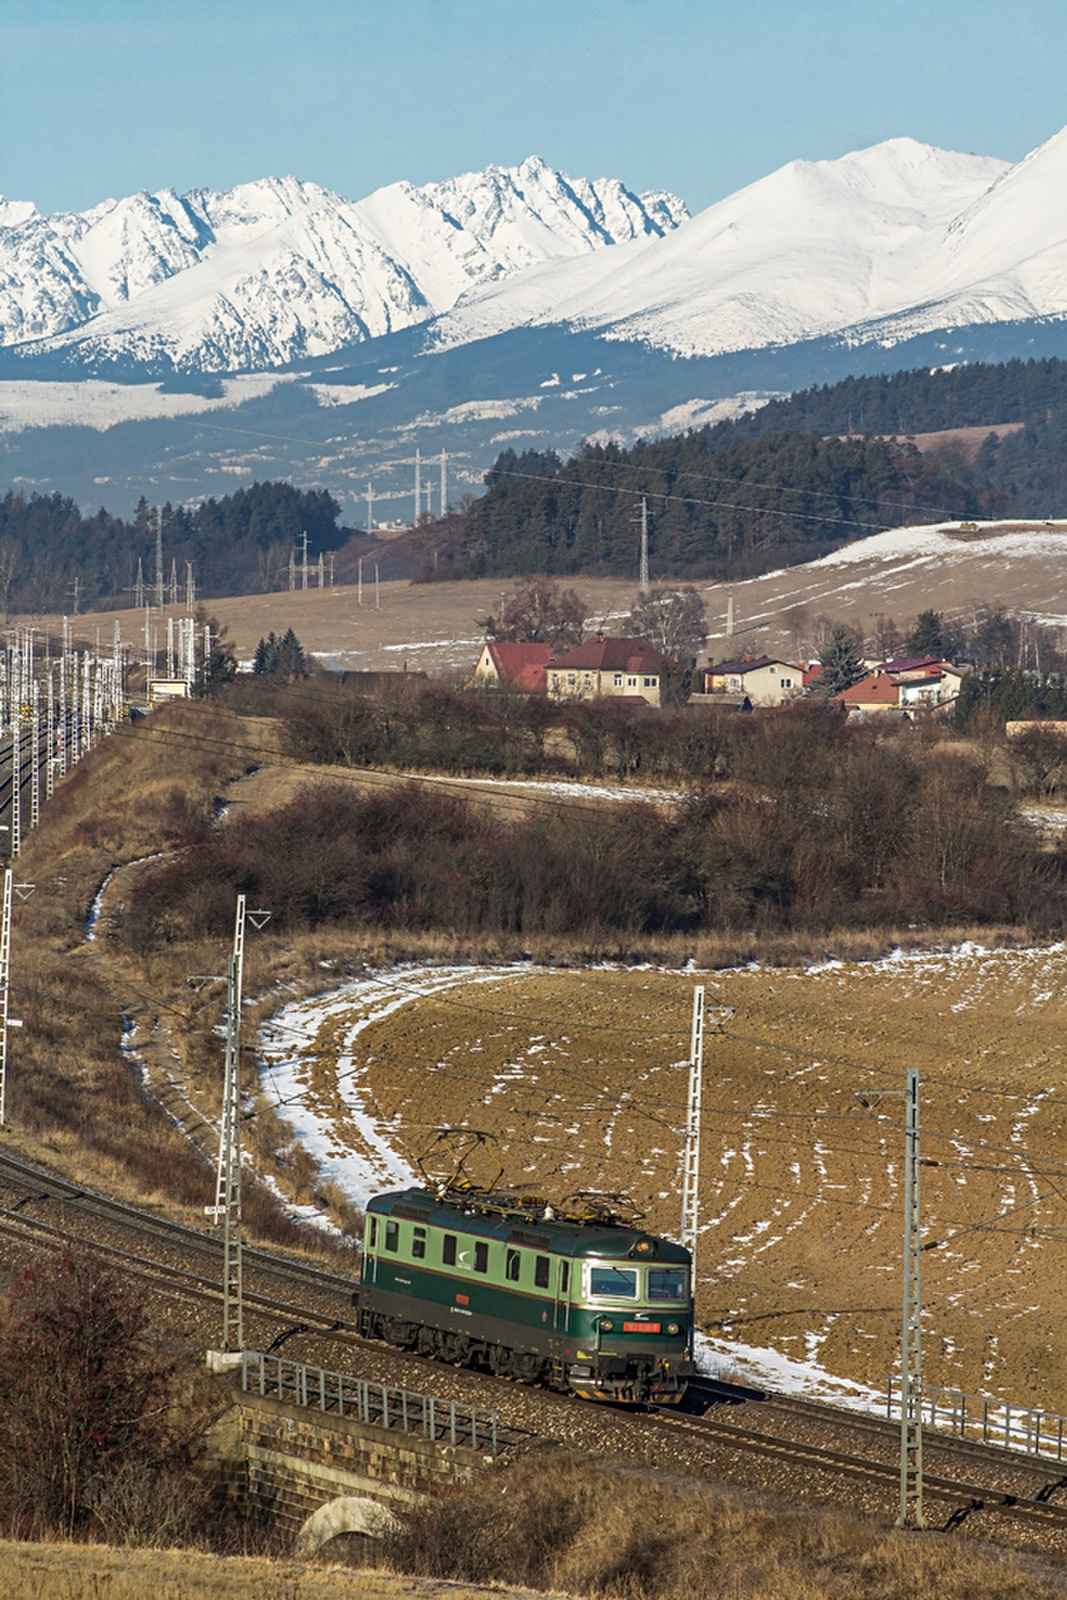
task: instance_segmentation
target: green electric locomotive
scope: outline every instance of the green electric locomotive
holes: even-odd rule
[[[677,1404],[695,1370],[691,1357],[692,1309],[689,1251],[622,1218],[598,1197],[581,1197],[575,1206],[555,1210],[541,1200],[447,1188],[413,1188],[372,1198],[366,1211],[360,1286],[355,1296],[360,1333],[421,1354],[578,1394],[581,1398],[629,1404]]]

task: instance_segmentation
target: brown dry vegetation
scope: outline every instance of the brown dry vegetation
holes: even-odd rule
[[[614,1600],[850,1600],[858,1592],[870,1600],[1039,1600],[1064,1593],[1063,1566],[1036,1559],[996,1553],[950,1539],[894,1532],[873,1521],[849,1514],[809,1510],[642,1472],[592,1465],[588,1459],[550,1454],[527,1458],[509,1472],[493,1474],[409,1514],[399,1532],[386,1537],[384,1551],[393,1564],[413,1573],[528,1585]]]
[[[0,1579],[4,1600],[145,1600],[148,1595],[164,1600],[483,1600],[491,1591],[461,1583],[415,1580],[382,1572],[357,1572],[334,1565],[314,1566],[298,1561],[245,1557],[215,1557],[187,1551],[151,1551],[56,1544],[40,1545],[0,1541]],[[511,1588],[511,1600],[536,1600],[535,1596]]]

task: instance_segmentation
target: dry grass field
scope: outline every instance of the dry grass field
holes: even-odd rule
[[[1067,620],[1067,591],[1059,575],[1064,569],[1060,546],[1067,548],[1067,526],[1060,524],[984,526],[979,535],[948,536],[930,547],[929,529],[873,537],[823,560],[732,583],[736,631],[726,638],[727,585],[696,580],[708,612],[710,657],[778,651],[797,658],[814,652],[820,617],[841,618],[870,634],[880,616],[891,616],[902,628],[931,605],[949,616],[965,615],[977,604],[1001,605],[1063,625]],[[208,607],[227,628],[240,660],[249,660],[260,637],[292,627],[307,649],[335,668],[354,670],[408,669],[467,675],[484,641],[476,620],[497,608],[510,579],[419,585],[399,581],[381,584],[378,609],[373,582],[365,582],[362,606],[354,586],[214,599]],[[637,592],[636,571],[633,580],[568,578],[588,604],[590,625],[620,632]],[[110,642],[115,620],[136,652],[144,647],[144,614],[128,609],[72,619],[76,636]],[[180,606],[155,613],[158,645],[165,644],[165,616],[183,614]],[[59,632],[59,618],[23,619]]]

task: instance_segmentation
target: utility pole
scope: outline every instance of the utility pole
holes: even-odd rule
[[[639,592],[643,595],[647,594],[649,587],[648,517],[646,497],[642,496],[639,520],[641,529],[639,579]]]
[[[917,1069],[908,1068],[904,1090],[861,1093],[857,1096],[866,1110],[874,1111],[883,1098],[903,1097],[905,1105],[904,1131],[902,1293],[900,1489],[900,1503],[896,1526],[920,1529],[926,1527],[923,1505],[921,1289],[920,1128],[919,1079]]]
[[[440,509],[439,514],[441,518],[445,517],[447,506],[447,454],[442,448],[440,459]]]
[[[734,597],[733,590],[731,587],[727,592],[726,636],[732,639],[734,632]]]
[[[195,602],[194,564],[190,561],[186,561],[185,600],[187,611],[192,612]]]
[[[367,505],[366,520],[366,530],[369,535],[373,530],[373,505],[374,497],[372,483],[368,480],[365,496]]]
[[[415,471],[414,488],[414,513],[413,526],[417,525],[422,506],[421,479],[421,455],[419,447],[416,446],[414,464]]]
[[[357,605],[363,606],[363,558],[359,557],[357,563]]]
[[[9,1028],[22,1026],[22,1022],[9,1016],[10,992],[10,969],[13,892],[18,892],[20,899],[28,899],[36,885],[14,883],[13,870],[9,867],[5,869],[0,899],[0,1127],[6,1123],[6,1089]]]
[[[381,609],[380,587],[379,574],[379,563],[375,561],[374,568],[375,606],[376,611]]]
[[[223,1307],[222,1352],[237,1353],[244,1350],[243,1305],[242,1212],[240,1125],[240,1039],[246,918],[246,895],[237,895],[233,947],[227,970],[227,1023],[222,1113],[215,1206],[205,1208],[205,1213],[223,1225]],[[270,912],[254,911],[247,914],[255,927],[263,927]],[[199,984],[215,980],[198,977],[189,981]]]
[[[695,1302],[697,1281],[697,1254],[699,1227],[699,1180],[703,1061],[706,1015],[704,985],[694,987],[685,1139],[683,1151],[682,1205],[680,1243],[690,1252],[692,1293]],[[721,1033],[734,1014],[733,1007],[714,1007],[710,1014],[716,1032]]]
[[[162,542],[162,511],[160,507],[157,511],[156,543],[155,550],[155,574],[156,604],[159,609],[163,608],[165,596],[164,589]]]
[[[905,1131],[902,1326],[901,1463],[899,1527],[925,1527],[923,1507],[921,1294],[920,1165],[919,1081],[917,1069],[908,1069],[905,1096]]]
[[[306,591],[308,587],[308,538],[307,531],[303,529],[302,536],[302,579],[301,588]]]

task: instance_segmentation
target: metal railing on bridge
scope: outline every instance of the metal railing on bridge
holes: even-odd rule
[[[290,1404],[421,1437],[428,1440],[481,1451],[495,1458],[498,1454],[500,1429],[498,1412],[459,1403],[277,1357],[246,1351],[241,1356],[240,1378],[242,1390]]]
[[[923,1385],[921,1406],[923,1425],[978,1442],[996,1445],[1031,1455],[1063,1460],[1067,1419],[1039,1408],[1018,1406],[933,1385]],[[899,1381],[890,1376],[887,1380],[887,1415],[891,1420],[900,1414]]]

